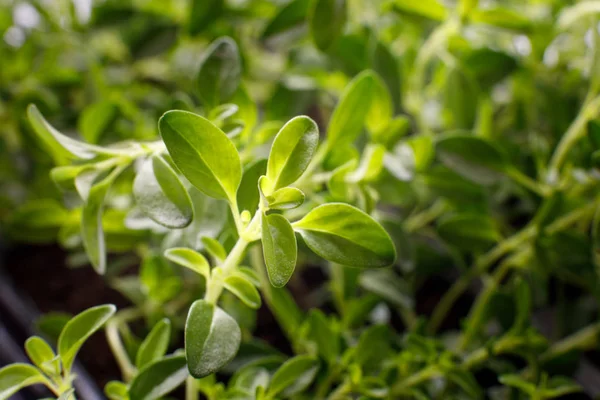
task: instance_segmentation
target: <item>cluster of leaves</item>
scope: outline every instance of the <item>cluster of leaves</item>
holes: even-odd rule
[[[90,19],[84,21],[69,7],[53,9],[34,1],[28,4],[44,25],[43,29],[0,18],[0,26],[10,27],[0,77],[13,83],[0,88],[3,102],[0,112],[8,161],[15,155],[30,154],[31,174],[2,177],[7,186],[35,182],[28,193],[8,193],[6,229],[16,240],[57,241],[75,255],[83,254],[96,271],[131,301],[131,307],[116,312],[110,305],[91,309],[69,320],[58,337],[57,355],[43,339],[32,337],[25,347],[34,365],[16,364],[0,369],[0,399],[25,386],[42,382],[60,399],[73,399],[71,364],[82,342],[102,325],[123,376],[105,386],[105,395],[114,400],[159,399],[185,384],[186,398],[235,399],[556,398],[582,389],[570,379],[582,351],[597,349],[600,325],[596,320],[600,290],[598,167],[600,147],[600,82],[599,1],[589,0],[572,5],[557,0],[515,1],[308,0],[274,1],[171,0],[94,2]],[[271,337],[257,327],[257,312],[265,303],[290,346],[280,349],[260,338]],[[544,332],[531,316],[544,307],[556,316],[555,332]],[[305,280],[313,270],[322,271],[325,282]],[[464,320],[456,305],[460,299],[471,307]],[[77,128],[81,140],[54,127]],[[64,57],[78,62],[45,69]],[[14,205],[27,195],[31,200],[13,212]],[[51,186],[46,177],[49,160],[58,165],[50,171]],[[440,277],[450,286],[438,295]],[[44,47],[43,62],[31,56]],[[43,36],[48,29],[57,36],[48,42]],[[135,274],[125,267],[132,263],[141,265]],[[138,331],[136,321],[143,320],[146,330]],[[480,378],[491,370],[494,380]]]

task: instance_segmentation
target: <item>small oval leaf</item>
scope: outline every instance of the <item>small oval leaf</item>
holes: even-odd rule
[[[316,150],[319,137],[318,128],[315,122],[307,116],[300,116],[292,119],[281,128],[274,140],[268,160],[267,171],[266,175],[272,184],[265,194],[269,194],[274,190],[287,186],[295,182],[302,174],[306,169],[312,158]]]
[[[309,248],[324,259],[344,265],[367,268],[374,267],[384,267],[393,264],[396,258],[395,246],[387,233],[372,217],[355,207],[342,203],[329,203],[317,207],[312,210],[303,218],[293,224],[294,229],[300,233]]]
[[[224,281],[224,287],[231,292],[250,308],[257,309],[261,307],[261,298],[255,286],[251,282],[240,275],[233,275],[228,277]]]
[[[27,386],[48,381],[38,369],[28,364],[20,363],[16,363],[4,367],[0,369],[0,399],[5,400],[10,398],[15,393]]]
[[[241,82],[241,60],[238,48],[236,42],[232,39],[228,37],[223,37],[215,40],[206,51],[200,63],[200,67],[197,76],[198,94],[202,101],[210,108],[214,107],[227,101],[233,96]]]
[[[164,254],[167,259],[179,265],[190,269],[198,273],[208,279],[210,272],[210,267],[208,262],[203,255],[189,248],[172,248],[167,250],[166,250]]]
[[[307,388],[313,381],[319,369],[319,361],[312,356],[302,355],[293,358],[285,362],[274,374],[271,380],[268,392],[272,397],[282,392],[288,397]]]
[[[269,208],[274,209],[282,210],[286,210],[296,208],[303,204],[305,197],[304,193],[300,190],[296,188],[290,187],[286,187],[277,190],[266,198]]]
[[[205,118],[189,112],[173,110],[165,113],[159,121],[159,128],[161,136],[176,166],[190,182],[201,191],[212,197],[230,199],[234,200],[241,180],[242,172],[241,164],[238,152],[231,140],[217,127]]]
[[[196,378],[200,378],[216,372],[233,359],[237,352],[241,341],[241,331],[236,321],[221,309],[204,300],[198,300],[190,306],[185,328],[185,348],[188,367],[190,374]]]
[[[271,284],[276,287],[282,287],[288,282],[292,275],[295,268],[297,257],[297,244],[294,232],[292,226],[286,218],[277,214],[267,215],[263,213],[262,218],[262,244],[266,267]]]

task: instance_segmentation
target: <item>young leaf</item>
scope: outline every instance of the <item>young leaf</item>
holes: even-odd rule
[[[87,200],[82,210],[81,221],[81,231],[84,247],[91,263],[98,274],[104,274],[106,267],[106,256],[105,241],[102,223],[103,210],[105,198],[112,184],[121,172],[123,171],[124,167],[117,167],[105,178],[91,187]]]
[[[244,277],[237,275],[232,275],[224,279],[224,287],[231,292],[250,308],[257,309],[261,307],[261,298],[255,286]]]
[[[156,324],[141,344],[136,355],[136,367],[140,369],[154,361],[164,356],[168,348],[171,330],[171,324],[168,319],[164,318]]]
[[[392,9],[400,13],[412,16],[422,17],[432,19],[438,21],[442,21],[446,19],[448,12],[446,8],[441,3],[436,0],[423,0],[419,1],[409,0],[393,0],[391,3]]]
[[[197,76],[198,94],[201,99],[208,107],[212,108],[229,100],[234,94],[240,85],[241,79],[241,61],[238,48],[236,42],[232,39],[228,37],[223,37],[214,41],[204,53]]]
[[[471,180],[476,183],[487,185],[497,182],[508,164],[503,153],[488,141],[478,137],[462,134],[450,134],[444,136],[439,139],[436,145],[436,151],[441,161],[449,168],[466,178]]]
[[[210,267],[208,262],[203,255],[189,248],[172,248],[167,250],[166,250],[164,254],[167,259],[177,264],[190,269],[198,273],[208,279],[210,274]]]
[[[340,340],[339,333],[335,327],[334,323],[331,322],[321,310],[314,309],[309,312],[308,318],[306,320],[308,332],[307,333],[308,339],[316,343],[318,354],[330,365],[334,365],[339,355],[340,349]]]
[[[336,41],[342,35],[346,21],[346,0],[313,0],[311,6],[309,14],[309,21],[311,36],[314,43],[318,49],[324,51],[330,48]]]
[[[292,224],[293,228],[299,232],[309,248],[324,259],[344,265],[364,268],[383,267],[393,264],[396,258],[395,246],[386,231],[374,220],[368,215],[355,207],[341,203],[329,203],[317,207],[310,211],[304,218]]]
[[[58,353],[62,361],[63,369],[67,373],[70,371],[76,355],[79,350],[85,341],[94,333],[115,313],[116,309],[115,305],[102,305],[87,309],[74,317],[66,324],[61,333],[58,340]]]
[[[129,396],[130,400],[155,400],[161,398],[183,383],[188,376],[188,372],[186,366],[186,357],[182,355],[175,355],[160,359],[144,367],[135,377],[132,381],[129,390]]]
[[[384,161],[385,151],[385,146],[378,144],[368,144],[365,148],[358,168],[347,176],[346,177],[346,181],[356,183],[361,182],[370,181],[376,178],[382,170]]]
[[[51,150],[59,159],[90,159],[95,157],[99,148],[73,139],[61,133],[46,121],[38,109],[34,104],[30,104],[27,109],[27,114],[30,122],[35,132],[39,137]]]
[[[222,244],[218,241],[212,238],[208,237],[202,237],[201,241],[204,246],[205,250],[215,259],[220,261],[224,261],[227,256],[227,253]]]
[[[58,373],[60,372],[59,368],[54,368],[52,363],[55,358],[55,353],[47,342],[43,339],[37,336],[34,336],[27,339],[25,343],[25,349],[28,356],[34,365],[35,365],[43,371],[53,373]]]
[[[119,381],[109,381],[104,388],[104,392],[108,399],[113,400],[129,400],[128,390],[128,386],[124,383]]]
[[[5,400],[9,399],[14,393],[27,386],[47,382],[47,378],[36,368],[28,364],[20,363],[14,363],[0,369],[0,399]]]
[[[308,117],[302,116],[292,119],[283,126],[275,138],[271,150],[268,161],[266,177],[271,184],[269,188],[264,188],[266,196],[270,194],[275,190],[289,185],[295,182],[302,174],[306,169],[313,156],[317,146],[319,137],[318,128],[315,122]]]
[[[297,244],[293,228],[286,218],[277,214],[267,215],[263,213],[262,218],[262,239],[263,253],[268,274],[271,284],[276,287],[282,287],[288,282],[292,275],[295,268],[297,257]]]
[[[241,331],[236,321],[221,309],[204,300],[198,300],[190,306],[185,328],[185,348],[188,368],[192,376],[200,378],[216,372],[233,359],[238,350],[241,339]]]
[[[235,200],[236,193],[241,180],[242,170],[238,152],[231,140],[218,128],[208,120],[198,115],[183,111],[167,111],[159,120],[159,130],[165,144],[175,164],[190,182],[200,190],[211,197]]]
[[[266,174],[267,160],[265,159],[261,159],[249,165],[244,172],[240,185],[237,192],[237,200],[239,208],[242,211],[247,210],[253,213],[258,207],[260,199],[260,195],[257,183],[260,177]]]
[[[375,91],[376,77],[372,71],[364,71],[358,75],[346,86],[334,111],[330,120],[327,133],[328,145],[330,150],[339,144],[353,142],[361,131],[370,110],[371,99]]]
[[[269,395],[273,397],[280,393],[287,397],[306,389],[313,381],[319,369],[319,361],[312,357],[305,355],[301,355],[293,358],[287,361],[276,371],[271,380],[268,391]]]
[[[144,162],[134,181],[133,192],[139,208],[149,217],[156,222],[171,229],[184,228],[192,222],[193,210],[189,195],[176,173],[162,157],[156,155]]]
[[[296,188],[290,187],[286,187],[277,190],[270,195],[266,197],[268,204],[269,208],[273,209],[284,210],[296,208],[303,204],[305,197],[304,193],[300,190]]]

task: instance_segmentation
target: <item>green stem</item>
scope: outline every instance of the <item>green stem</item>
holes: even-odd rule
[[[585,129],[587,122],[599,112],[600,108],[600,96],[585,102],[579,113],[559,142],[551,159],[548,170],[548,180],[551,182],[558,182],[559,170],[564,162],[568,153],[573,146],[585,133]]]
[[[542,197],[546,197],[550,195],[552,191],[550,187],[544,184],[539,183],[533,179],[528,176],[524,174],[516,168],[510,168],[505,171],[509,177],[518,184],[528,189]]]
[[[554,358],[573,350],[583,350],[595,348],[598,344],[600,340],[600,323],[596,323],[596,324],[588,326],[579,331],[574,333],[555,343],[544,353],[540,357],[540,362],[546,362],[551,360]]]
[[[196,380],[192,376],[188,376],[186,380],[185,389],[185,400],[198,400],[198,388],[196,384]]]
[[[443,201],[439,200],[434,203],[431,207],[421,212],[408,217],[404,223],[404,229],[408,232],[414,232],[422,228],[432,222],[437,218],[443,214],[447,209],[447,204]]]
[[[468,324],[462,336],[459,347],[460,351],[465,349],[479,329],[485,316],[487,305],[499,286],[501,282],[512,267],[512,262],[510,258],[501,264],[494,273],[494,275],[492,279],[488,281],[483,291],[478,296],[467,318]]]
[[[143,313],[138,309],[131,308],[120,311],[106,324],[106,337],[112,352],[121,370],[124,381],[128,382],[134,377],[137,368],[133,365],[121,340],[118,331],[118,326],[122,323],[141,317]]]
[[[431,379],[437,376],[441,373],[436,365],[431,365],[423,369],[403,380],[399,382],[392,386],[390,392],[392,396],[401,394],[406,392],[411,388],[422,383]]]
[[[502,241],[491,250],[480,258],[472,268],[458,279],[444,295],[436,307],[430,319],[428,326],[428,332],[435,333],[443,320],[455,302],[469,286],[472,280],[484,273],[497,261],[505,255],[531,240],[538,234],[538,230],[536,226],[530,225],[512,236]],[[572,211],[553,222],[546,227],[546,232],[550,235],[563,230],[583,218],[587,215],[593,213],[597,205],[597,201],[595,201]]]

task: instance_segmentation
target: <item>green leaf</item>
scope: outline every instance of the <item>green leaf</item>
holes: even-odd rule
[[[168,348],[171,331],[171,322],[165,318],[156,323],[151,331],[141,344],[136,356],[136,367],[140,369],[154,361],[164,356]]]
[[[409,144],[404,143],[400,143],[394,147],[393,151],[385,154],[383,161],[383,163],[388,172],[400,181],[410,181],[413,179],[416,168],[416,164],[415,155],[413,149]]]
[[[129,400],[128,390],[128,386],[124,383],[119,381],[109,381],[104,388],[104,392],[108,399],[113,400]]]
[[[212,238],[208,237],[202,237],[201,241],[205,249],[212,257],[221,262],[224,261],[227,256],[227,252],[223,246],[220,242]]]
[[[569,394],[581,392],[583,391],[583,388],[576,382],[569,378],[560,376],[555,376],[550,378],[545,387],[541,390],[540,390],[542,398],[546,399],[550,399],[565,396]]]
[[[186,358],[182,355],[175,355],[160,359],[144,367],[135,377],[132,381],[129,390],[129,394],[130,400],[155,400],[161,398],[182,384],[188,376],[188,372],[186,366]]]
[[[308,246],[318,255],[330,261],[345,265],[365,268],[389,266],[395,262],[396,252],[393,242],[385,230],[367,214],[356,208],[347,204],[339,203],[329,203],[317,207],[310,211],[304,218],[292,224],[293,228],[299,232]]]
[[[97,273],[104,274],[106,267],[106,250],[105,239],[102,224],[103,211],[105,198],[110,188],[115,180],[119,175],[123,171],[124,167],[117,167],[106,177],[91,187],[86,202],[83,207],[81,217],[81,233],[84,247],[90,261]]]
[[[263,189],[267,195],[280,188],[285,187],[295,182],[302,174],[306,169],[312,158],[316,150],[319,137],[318,128],[315,122],[308,117],[301,116],[292,119],[282,127],[274,140],[268,160],[267,171],[266,175],[270,183],[269,187]]]
[[[370,106],[372,97],[375,93],[376,77],[372,71],[364,71],[358,75],[346,86],[334,111],[328,126],[327,139],[328,150],[341,144],[353,142],[362,130],[371,107]]]
[[[210,275],[210,267],[208,262],[203,255],[189,248],[172,248],[167,250],[166,250],[164,254],[167,259],[179,265],[190,269],[194,271],[208,279]]]
[[[478,88],[473,78],[464,71],[458,68],[451,68],[447,74],[444,90],[444,106],[449,112],[449,126],[456,129],[472,129],[475,123],[478,100]]]
[[[501,237],[493,221],[488,217],[483,215],[457,214],[444,219],[438,226],[438,232],[444,241],[463,250],[470,251],[483,251],[487,249],[497,242]]]
[[[587,125],[587,129],[588,137],[591,143],[594,150],[599,150],[600,148],[600,121],[598,120],[590,120]]]
[[[185,328],[185,346],[188,368],[192,376],[200,378],[216,372],[232,360],[238,350],[241,339],[241,331],[236,321],[221,309],[204,300],[198,300],[190,306]]]
[[[383,364],[393,353],[391,345],[391,339],[390,328],[386,325],[374,325],[367,328],[363,331],[355,348],[354,356],[355,360],[365,372],[376,372],[381,370]]]
[[[190,35],[194,36],[200,33],[211,23],[219,18],[223,11],[223,6],[224,2],[221,0],[191,0],[191,9],[189,13],[188,30]]]
[[[515,31],[527,33],[533,29],[534,25],[532,21],[519,12],[503,8],[495,8],[493,9],[478,9],[472,10],[470,17],[472,22],[484,24]]]
[[[393,116],[394,108],[390,92],[385,83],[376,73],[373,73],[373,90],[369,110],[367,114],[365,122],[371,136],[376,136],[377,133],[388,127]]]
[[[340,349],[340,335],[339,331],[335,325],[335,322],[327,318],[325,314],[320,310],[316,309],[311,309],[304,326],[307,330],[307,338],[315,343],[317,348],[317,353],[330,365],[334,365],[339,355]]]
[[[27,116],[35,132],[45,145],[48,146],[58,162],[65,160],[82,159],[91,159],[99,155],[112,155],[119,154],[119,151],[101,147],[82,142],[71,138],[61,133],[46,121],[38,109],[34,104],[30,104],[27,108]]]
[[[400,109],[401,103],[401,75],[399,61],[387,45],[373,36],[371,45],[370,60],[372,69],[379,75],[384,83],[387,90],[392,101],[391,108],[392,113]]]
[[[527,381],[523,378],[516,374],[503,374],[505,375],[500,375],[498,379],[500,383],[504,385],[514,387],[519,389],[526,394],[532,396],[536,391],[536,386],[532,383]]]
[[[175,164],[183,174],[193,185],[206,194],[212,197],[234,200],[241,180],[242,170],[238,152],[231,140],[218,128],[208,120],[198,115],[183,111],[167,111],[159,121],[159,129],[164,142]]]
[[[236,42],[228,37],[222,37],[215,40],[204,53],[200,65],[196,80],[197,80],[198,96],[210,109],[231,99],[240,85],[242,71],[240,54]]]
[[[477,137],[464,134],[448,134],[441,137],[436,144],[436,151],[438,156],[442,163],[462,176],[476,183],[487,185],[497,182],[501,177],[507,166],[507,162],[504,154],[487,140]]]
[[[273,209],[282,210],[286,210],[296,208],[303,204],[305,199],[304,193],[300,190],[296,188],[290,187],[285,187],[275,191],[270,195],[266,197],[269,208]]]
[[[62,361],[63,368],[67,375],[71,368],[77,353],[85,341],[94,333],[115,313],[116,309],[115,305],[102,305],[87,309],[74,317],[66,324],[61,333],[58,340],[58,353]]]
[[[294,28],[303,23],[307,16],[309,11],[310,0],[293,0],[282,7],[272,20],[268,24],[261,35],[261,39],[265,40]]]
[[[8,400],[12,395],[21,389],[28,386],[40,383],[44,383],[48,381],[41,372],[36,368],[28,364],[20,363],[16,363],[3,367],[0,371],[0,400]]]
[[[267,160],[265,159],[261,159],[247,166],[245,170],[239,187],[237,193],[237,202],[240,210],[242,211],[246,210],[252,213],[259,207],[260,195],[257,183],[260,177],[266,174]]]
[[[27,109],[27,116],[35,132],[45,145],[49,147],[52,153],[57,157],[57,161],[63,159],[90,159],[95,157],[96,153],[91,146],[71,138],[61,133],[46,121],[38,109],[34,104],[30,104]]]
[[[424,0],[420,1],[408,0],[394,0],[389,3],[394,11],[411,16],[422,17],[439,21],[444,21],[447,17],[448,11],[441,3],[435,0]]]
[[[268,274],[271,284],[276,287],[282,287],[288,282],[294,271],[297,259],[297,244],[293,228],[287,219],[281,215],[275,214],[267,215],[263,212],[262,219],[262,239],[263,253]]]
[[[231,292],[250,308],[257,309],[261,307],[261,298],[255,286],[248,280],[246,278],[239,275],[232,275],[224,279],[224,287]]]
[[[118,108],[112,101],[106,100],[101,100],[86,107],[83,111],[78,121],[78,129],[82,136],[89,142],[97,144],[101,137],[111,125],[117,116]]]
[[[176,173],[162,157],[156,155],[143,163],[134,181],[133,192],[138,206],[146,215],[156,222],[171,229],[184,228],[192,222],[193,214],[191,200],[188,193]]]
[[[280,393],[287,397],[305,390],[313,381],[319,369],[319,361],[312,357],[305,355],[299,355],[287,361],[276,371],[271,380],[268,392],[269,396],[275,396]]]
[[[362,157],[358,168],[348,175],[346,177],[346,181],[355,183],[372,181],[377,177],[383,168],[385,152],[385,146],[378,144],[369,144],[364,149]]]
[[[34,365],[35,365],[43,371],[52,374],[58,374],[60,371],[60,364],[56,365],[56,355],[48,343],[43,339],[37,336],[34,336],[27,339],[25,343],[25,349],[28,356]]]
[[[313,0],[309,12],[309,22],[311,37],[317,48],[324,51],[330,48],[338,39],[342,35],[346,21],[346,17],[347,8],[345,0]]]

